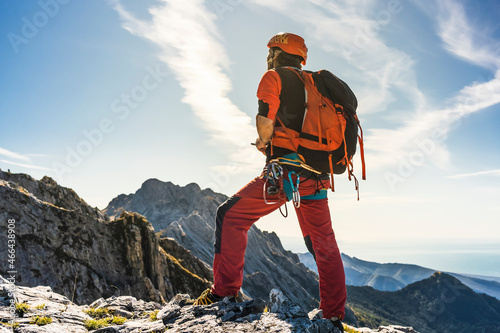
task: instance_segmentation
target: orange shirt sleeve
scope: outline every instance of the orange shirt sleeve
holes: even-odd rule
[[[257,96],[259,100],[259,114],[264,116],[274,121],[278,110],[280,105],[280,95],[282,87],[281,83],[281,79],[279,75],[276,71],[272,70],[268,70],[263,76],[259,84],[257,92]]]

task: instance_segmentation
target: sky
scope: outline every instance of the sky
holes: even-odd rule
[[[274,1],[252,0],[113,0],[91,1],[61,0],[20,1],[8,0],[0,3],[0,169],[41,178],[46,175],[75,190],[88,204],[103,209],[116,195],[134,193],[146,179],[155,178],[184,186],[192,182],[230,196],[261,172],[266,158],[249,144],[255,141],[256,89],[266,69],[267,41],[277,32],[291,32],[303,36],[309,49],[306,70],[328,69],[347,82],[358,98],[358,113],[365,139],[367,181],[360,181],[360,201],[346,175],[335,176],[336,191],[328,194],[334,229],[342,252],[368,261],[413,263],[445,271],[500,276],[500,130],[500,25],[498,21],[500,2],[493,0],[431,0],[423,2],[404,0],[278,0]],[[306,252],[293,211],[286,219],[276,212],[256,223],[259,228],[277,233],[288,250]],[[355,174],[362,175],[358,156],[355,160]]]

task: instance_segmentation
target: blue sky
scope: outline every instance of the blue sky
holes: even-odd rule
[[[63,186],[72,188],[88,203],[103,209],[115,195],[135,192],[148,177],[184,185],[192,182],[230,195],[259,173],[265,160],[249,143],[255,140],[256,88],[266,68],[267,40],[277,32],[288,31],[304,36],[310,51],[306,70],[329,69],[349,84],[359,99],[358,113],[365,133],[368,180],[361,182],[361,200],[357,203],[353,184],[342,175],[336,177],[336,192],[329,195],[335,231],[343,252],[370,260],[412,262],[439,269],[499,275],[500,247],[500,157],[498,145],[500,136],[500,28],[498,21],[499,1],[415,1],[401,0],[373,1],[276,0],[141,1],[123,0],[95,1],[47,0],[24,2],[11,0],[0,3],[0,124],[0,168],[29,174],[38,179],[48,174]],[[259,228],[276,231],[288,248],[300,251],[300,231],[294,218],[284,219],[277,213],[258,222]],[[484,254],[483,261],[449,260],[461,253]]]

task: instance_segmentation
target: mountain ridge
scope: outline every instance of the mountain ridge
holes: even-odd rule
[[[436,270],[412,264],[392,263],[379,263],[362,260],[355,257],[351,257],[346,254],[342,254],[343,261],[346,275],[346,284],[354,286],[370,286],[377,290],[386,291],[396,291],[411,283],[419,281],[432,276]],[[500,300],[500,283],[493,277],[481,276],[483,277],[472,276],[450,272],[445,272],[457,278],[463,283],[474,290],[475,292],[487,294]],[[308,253],[298,254],[301,261],[311,270],[316,271],[317,269],[312,256]]]
[[[348,303],[358,315],[360,325],[377,326],[385,320],[395,324],[406,325],[410,323],[417,330],[422,333],[463,332],[500,332],[500,301],[488,295],[475,293],[472,289],[466,286],[456,278],[446,273],[436,272],[429,278],[409,284],[400,290],[392,292],[375,290],[371,287],[348,286]]]

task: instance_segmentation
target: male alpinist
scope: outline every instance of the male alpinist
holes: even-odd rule
[[[195,304],[208,304],[219,301],[225,297],[234,298],[242,285],[244,261],[248,230],[259,218],[272,212],[288,201],[293,199],[297,217],[308,249],[314,256],[318,267],[321,304],[324,318],[331,319],[336,329],[343,333],[342,320],[345,315],[346,290],[344,269],[332,226],[326,191],[331,187],[328,173],[315,173],[292,162],[300,160],[295,148],[289,137],[288,128],[300,133],[304,117],[306,100],[304,84],[297,74],[306,63],[308,50],[303,39],[297,35],[289,33],[281,33],[272,37],[267,45],[270,49],[267,58],[268,71],[263,75],[257,91],[258,103],[258,114],[256,118],[258,137],[255,143],[256,148],[267,155],[267,163],[262,175],[254,179],[219,207],[216,216],[216,227],[215,254],[213,264],[214,282],[211,288],[207,290],[196,300]],[[271,163],[280,159],[291,163]]]

